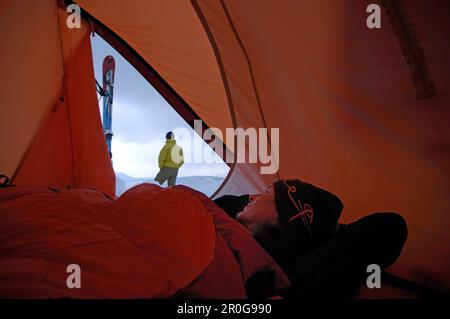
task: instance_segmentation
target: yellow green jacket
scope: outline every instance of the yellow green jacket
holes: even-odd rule
[[[177,145],[175,140],[167,140],[160,152],[158,160],[160,169],[164,167],[174,168],[178,168],[182,166],[184,162],[183,151],[181,147]]]

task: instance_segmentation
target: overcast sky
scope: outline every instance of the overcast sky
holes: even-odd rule
[[[116,63],[116,69],[113,105],[112,128],[114,135],[112,140],[113,165],[116,172],[122,172],[135,177],[154,177],[158,171],[158,154],[165,141],[166,132],[182,128],[189,129],[196,141],[204,144],[201,138],[196,135],[190,127],[171,107],[159,94],[125,59],[99,36],[95,35],[92,39],[92,45],[95,75],[98,82],[102,85],[102,63],[105,56],[112,55]],[[228,166],[214,153],[215,164],[201,163],[187,163],[179,170],[179,176],[191,176],[196,175],[225,177],[228,171]],[[183,147],[186,159],[191,156],[191,141],[177,141]],[[100,100],[100,112],[102,112],[102,100]]]

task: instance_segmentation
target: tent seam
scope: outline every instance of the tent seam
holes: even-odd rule
[[[256,82],[254,75],[253,68],[251,63],[250,58],[246,49],[232,19],[228,9],[224,1],[225,0],[219,0],[222,6],[230,26],[241,49],[245,57],[248,66],[253,88],[257,103],[258,107],[263,123],[264,127],[267,129],[266,134],[268,138],[268,144],[270,149],[272,150],[271,137],[269,132],[269,128],[263,111],[260,97]],[[280,175],[277,169],[276,175],[278,180],[280,180]]]
[[[74,148],[72,126],[71,120],[72,118],[70,113],[69,98],[67,92],[67,74],[66,65],[64,57],[64,52],[63,39],[61,27],[60,15],[59,11],[59,7],[57,7],[57,13],[58,31],[61,57],[62,61],[63,73],[63,79],[62,83],[63,87],[63,102],[66,108],[67,114],[69,133],[71,154],[72,164],[71,166],[72,170],[71,175],[68,187],[73,182],[73,186],[77,188],[77,180],[75,172],[75,167]],[[89,32],[88,35],[89,37]]]
[[[198,5],[197,0],[191,0],[190,2],[200,21],[208,38],[210,44],[213,50],[220,73],[224,87],[228,103],[228,108],[231,116],[233,127],[236,128],[237,126],[237,122],[236,115],[227,76],[224,69],[224,65],[223,60],[216,42],[214,37],[199,4]],[[235,169],[237,161],[237,153],[233,150],[233,163],[226,177],[222,183],[219,187],[210,197],[213,198],[221,191],[228,182],[232,175]],[[234,136],[235,142],[236,145],[236,136]]]

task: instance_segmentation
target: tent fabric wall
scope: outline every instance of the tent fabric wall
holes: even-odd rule
[[[198,14],[208,35],[212,45],[215,49],[215,55],[222,73],[223,80],[228,94],[229,108],[234,120],[234,125],[245,130],[252,128],[258,129],[263,128],[269,128],[264,110],[260,100],[260,93],[256,84],[252,65],[247,52],[234,26],[229,23],[229,16],[221,1],[200,2],[192,1],[193,6]],[[229,194],[257,192],[264,192],[271,183],[276,180],[278,176],[274,174],[268,175],[260,175],[261,162],[249,164],[250,153],[257,153],[258,149],[248,148],[248,140],[246,144],[244,161],[238,159],[239,153],[235,159],[237,163],[230,169],[230,177],[220,190],[219,194]]]
[[[430,99],[416,100],[416,89],[401,46],[388,17],[383,10],[381,29],[367,29],[366,24],[366,7],[374,1],[250,1],[200,0],[186,1],[137,1],[131,6],[123,6],[120,1],[85,1],[77,1],[92,15],[107,25],[132,46],[178,91],[198,114],[211,126],[222,128],[230,126],[280,128],[279,177],[288,178],[297,177],[330,190],[340,196],[345,204],[343,223],[375,211],[397,211],[404,215],[409,224],[410,236],[403,255],[392,271],[415,281],[446,288],[450,286],[448,270],[450,263],[448,226],[450,203],[449,148],[450,136],[448,128],[449,108],[449,47],[441,35],[449,33],[449,2],[438,0],[432,2],[410,1],[401,3],[415,36],[422,48],[437,94]],[[261,192],[279,176],[258,174],[261,164],[236,164],[220,194]]]
[[[57,7],[55,1],[51,0],[35,1],[21,1],[7,0],[1,2],[0,13],[0,24],[2,47],[0,51],[0,65],[4,78],[0,87],[0,144],[2,148],[2,154],[0,158],[0,172],[9,176],[13,175],[21,159],[27,150],[47,111],[52,107],[59,97],[62,89],[62,66],[57,24]]]
[[[436,1],[426,5],[417,1],[408,1],[405,6],[424,51],[438,94],[433,99],[417,100],[414,85],[397,39],[386,15],[382,16],[382,30],[370,30],[365,25],[365,10],[372,1],[321,1],[209,1],[194,1],[200,9],[218,47],[231,90],[244,90],[245,94],[233,96],[233,102],[244,115],[236,118],[238,126],[259,126],[258,116],[253,115],[247,123],[244,116],[262,109],[269,127],[280,127],[280,175],[287,178],[297,177],[329,189],[340,196],[345,204],[344,223],[375,211],[398,211],[406,217],[410,231],[410,238],[400,261],[392,270],[413,280],[449,289],[450,281],[448,271],[450,264],[449,237],[448,233],[450,201],[449,168],[449,150],[450,134],[448,129],[449,107],[449,47],[439,35],[439,30],[449,30],[449,5],[444,1]],[[251,181],[258,178],[258,171],[247,164],[236,169],[221,193],[240,193],[263,191]],[[256,84],[254,88],[242,84],[242,79],[249,76],[249,68],[241,64],[244,55],[248,56]],[[244,98],[258,93],[261,105]],[[233,50],[233,44],[238,38],[242,43],[242,50]]]
[[[22,186],[38,186],[60,188],[94,188],[115,197],[115,177],[104,140],[96,95],[89,35],[89,28],[85,21],[80,29],[70,29],[66,27],[67,12],[58,8],[55,0],[37,4],[37,2],[24,3],[21,9],[16,3],[7,7],[7,17],[17,17],[22,23],[19,34],[12,32],[15,39],[8,42],[16,56],[8,56],[2,62],[8,69],[12,64],[16,69],[10,70],[13,80],[8,86],[2,88],[2,113],[2,129],[8,130],[1,137],[9,137],[8,141],[2,141],[3,152],[7,156],[2,157],[1,172],[13,177],[12,183]],[[25,68],[19,63],[12,63],[19,56],[23,56]],[[22,12],[31,12],[31,16],[26,15],[26,19],[22,22]],[[6,37],[11,35],[4,28]],[[49,35],[41,39],[39,34]]]

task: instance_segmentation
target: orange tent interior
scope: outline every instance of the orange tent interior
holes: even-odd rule
[[[167,100],[188,123],[201,118],[207,126],[224,130],[228,127],[279,128],[279,156],[274,159],[280,167],[276,174],[260,175],[261,164],[235,163],[217,195],[263,192],[277,178],[299,178],[329,190],[338,195],[344,203],[343,223],[375,211],[393,211],[401,213],[408,223],[409,237],[401,257],[389,271],[398,276],[427,287],[448,291],[450,284],[450,223],[450,44],[447,37],[450,32],[450,2],[445,0],[421,1],[366,0],[280,1],[183,0],[167,1],[76,0],[82,9],[82,28],[69,29],[66,25],[68,1],[47,0],[33,1],[1,0],[0,5],[1,63],[4,79],[0,88],[0,173],[11,177],[12,183],[18,186],[97,189],[114,197],[115,177],[104,140],[95,90],[90,35],[95,31],[117,49]],[[367,5],[377,2],[381,9],[381,29],[370,29],[366,27]]]

